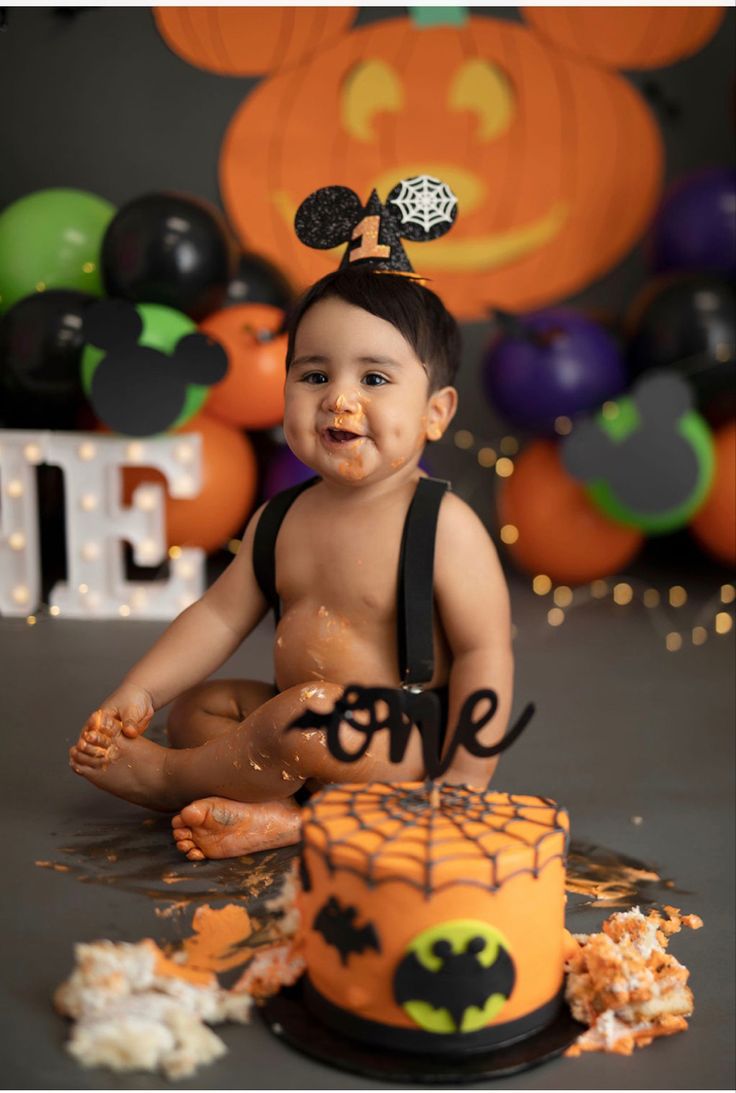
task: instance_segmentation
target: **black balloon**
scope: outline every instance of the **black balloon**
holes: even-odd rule
[[[245,252],[240,255],[235,273],[229,285],[223,307],[255,303],[267,304],[288,311],[295,300],[295,292],[285,275],[272,263],[264,257],[252,252]]]
[[[121,208],[108,226],[101,249],[101,262],[103,282],[109,295],[122,297],[137,303],[159,303],[183,312],[198,321],[221,306],[235,269],[237,253],[224,219],[217,209],[198,198],[176,193],[154,193],[139,197]]]
[[[736,294],[730,281],[714,274],[693,273],[661,276],[646,286],[631,308],[627,321],[629,340],[627,355],[632,378],[652,368],[669,367],[684,376],[693,388],[699,410],[715,425],[736,413]]]
[[[85,306],[95,298],[85,293],[68,290],[51,290],[28,296],[14,304],[0,320],[0,419],[5,426],[16,428],[74,429],[79,408],[85,403],[80,372],[81,355],[85,344],[83,332],[83,314]]]

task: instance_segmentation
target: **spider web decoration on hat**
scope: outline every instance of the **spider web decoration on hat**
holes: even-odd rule
[[[323,187],[309,195],[300,205],[295,217],[295,233],[304,244],[319,249],[328,249],[344,243],[347,247],[340,268],[351,266],[415,276],[401,241],[426,242],[445,234],[453,226],[458,210],[457,199],[448,186],[440,180],[426,174],[400,181],[389,193],[386,203],[382,203],[374,189],[365,206],[353,190],[342,186]]]
[[[401,881],[427,894],[457,885],[457,862],[482,860],[486,866],[485,881],[474,879],[462,882],[495,892],[513,877],[526,872],[536,877],[552,860],[565,860],[569,827],[566,810],[546,798],[474,790],[469,787],[428,782],[423,785],[369,783],[364,786],[330,786],[318,797],[319,813],[313,800],[304,805],[310,835],[306,847],[321,854],[330,871],[350,871],[370,885]]]
[[[453,224],[453,212],[458,200],[446,184],[431,176],[423,175],[399,182],[400,192],[398,196],[388,200],[399,208],[402,223],[419,224],[427,233],[438,224],[445,223]]]

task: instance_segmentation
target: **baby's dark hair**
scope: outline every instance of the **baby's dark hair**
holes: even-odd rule
[[[392,324],[403,336],[427,370],[431,391],[453,384],[460,362],[461,343],[458,325],[437,295],[409,277],[357,268],[342,268],[325,276],[311,286],[296,305],[289,319],[286,364],[287,372],[293,360],[297,330],[306,312],[322,299],[338,298],[353,306],[358,307]]]

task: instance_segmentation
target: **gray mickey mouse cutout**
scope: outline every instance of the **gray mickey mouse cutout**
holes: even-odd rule
[[[86,341],[104,352],[92,375],[88,396],[97,417],[114,431],[126,435],[144,437],[162,433],[176,423],[185,407],[189,385],[210,386],[222,380],[228,369],[227,355],[222,347],[204,334],[193,332],[180,337],[171,354],[138,342],[144,329],[142,319],[133,303],[119,299],[105,299],[90,305],[84,316],[84,334]]]
[[[598,414],[577,419],[572,434],[562,444],[562,461],[569,473],[586,484],[589,495],[600,510],[612,519],[650,534],[666,533],[686,524],[706,498],[714,471],[713,440],[707,424],[693,409],[693,397],[687,382],[672,372],[658,370],[647,373],[634,387],[629,395],[609,404]]]

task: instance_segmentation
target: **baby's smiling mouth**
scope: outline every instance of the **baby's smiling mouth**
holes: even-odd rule
[[[324,432],[325,437],[334,444],[348,444],[364,438],[364,434],[358,434],[347,430],[332,428],[326,428]]]

